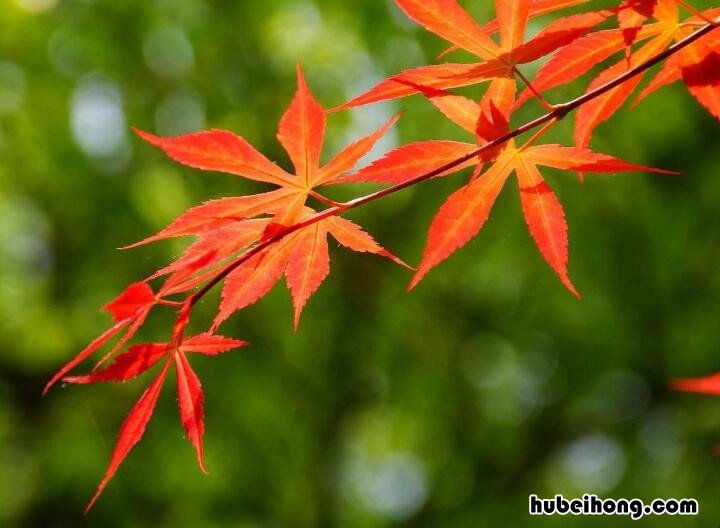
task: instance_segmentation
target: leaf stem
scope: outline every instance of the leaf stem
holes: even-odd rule
[[[513,72],[522,80],[525,85],[533,94],[538,101],[544,106],[546,110],[552,111],[556,108],[550,103],[549,103],[539,91],[535,89],[531,82],[521,71],[517,66],[513,66]]]
[[[339,202],[337,202],[328,198],[313,190],[309,190],[308,195],[325,204],[331,206],[338,206],[343,205]]]
[[[157,304],[165,306],[176,307],[181,307],[185,304],[184,303],[180,301],[171,301],[164,299],[162,299],[157,302]]]

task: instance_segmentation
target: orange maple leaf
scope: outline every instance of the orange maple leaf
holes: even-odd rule
[[[441,207],[430,226],[426,248],[421,262],[408,288],[413,289],[430,270],[466,244],[482,229],[499,194],[511,174],[517,175],[523,213],[531,235],[542,255],[569,291],[579,296],[569,277],[567,268],[568,258],[568,230],[562,205],[539,171],[540,166],[580,172],[613,173],[621,171],[649,171],[663,173],[668,172],[626,162],[610,156],[596,153],[584,148],[555,145],[518,145],[512,140],[492,151],[493,164],[484,173],[477,169],[471,181],[453,194]],[[466,130],[476,134],[478,143],[492,140],[503,135],[509,128],[503,111],[497,108],[492,101],[479,104],[467,98],[438,91],[425,92],[432,103],[449,119]],[[408,170],[407,145],[389,153],[383,158],[346,178],[352,181],[371,181],[383,183],[401,183],[413,175]],[[427,156],[431,165],[436,163],[437,154],[429,147]],[[415,154],[422,153],[421,143],[412,147]],[[412,161],[414,167],[424,162],[416,156]],[[460,144],[470,148],[475,146],[468,144]]]
[[[203,455],[204,416],[203,403],[204,397],[201,384],[187,358],[187,354],[192,353],[207,355],[216,355],[247,345],[246,342],[207,333],[180,340],[176,343],[155,343],[134,345],[126,352],[117,356],[112,364],[104,369],[82,376],[67,376],[62,379],[68,383],[83,384],[105,382],[123,382],[133,379],[148,370],[163,359],[167,360],[156,378],[142,395],[123,423],[106,472],[86,510],[90,510],[133,447],[142,437],[153,412],[170,366],[174,362],[176,366],[178,401],[181,419],[188,438],[196,452],[198,463],[202,471],[206,472]]]
[[[703,22],[699,16],[693,16],[683,21],[676,0],[635,0],[626,4],[618,11],[621,28],[599,31],[582,37],[563,47],[542,66],[532,83],[533,91],[543,93],[550,89],[567,83],[583,75],[595,66],[624,50],[628,53],[626,58],[608,67],[593,79],[588,88],[593,90],[666,49],[669,45],[689,35],[693,30],[692,25]],[[637,102],[664,85],[682,79],[699,102],[720,119],[720,77],[717,72],[720,64],[720,30],[716,29],[706,37],[691,44],[666,62],[657,76],[639,95]],[[645,74],[640,74],[578,109],[575,130],[575,143],[581,147],[587,147],[597,126],[610,118],[625,102],[640,84]],[[534,92],[527,89],[517,98],[516,108],[534,96]],[[720,8],[702,12],[703,18],[712,19],[720,15]],[[630,47],[633,43],[646,41],[637,51],[631,52]],[[655,21],[642,25],[652,17]]]
[[[227,198],[211,201],[184,213],[165,229],[131,247],[171,237],[193,235],[200,237],[178,260],[154,274],[151,278],[170,275],[162,290],[166,294],[175,294],[190,290],[208,279],[218,267],[257,242],[313,215],[315,211],[307,206],[308,197],[323,199],[314,189],[336,179],[353,168],[372,148],[397,120],[397,116],[377,131],[349,145],[322,167],[320,161],[326,125],[326,112],[313,96],[305,80],[302,70],[298,65],[298,89],[288,109],[281,118],[277,137],[287,152],[295,168],[295,174],[288,173],[262,155],[241,137],[226,131],[214,130],[165,139],[138,130],[141,137],[165,151],[172,159],[195,168],[225,172],[279,186],[276,190],[256,195]],[[373,238],[348,220],[332,218],[299,230],[251,258],[229,276],[223,291],[223,302],[215,322],[216,327],[232,313],[253,303],[266,294],[278,279],[285,273],[293,298],[296,328],[303,307],[329,272],[327,234],[332,234],[339,242],[356,250],[380,254],[400,263],[402,262],[376,243]],[[272,214],[272,219],[255,217]]]
[[[333,110],[338,110],[420,93],[419,87],[445,89],[461,87],[495,79],[487,95],[488,100],[494,98],[499,108],[503,106],[499,98],[513,99],[515,95],[515,84],[516,66],[536,60],[573,41],[589,31],[610,15],[610,11],[598,11],[563,18],[553,22],[531,40],[524,44],[527,23],[531,18],[585,2],[587,0],[496,0],[497,20],[482,28],[455,0],[395,0],[397,5],[413,20],[428,30],[453,44],[451,50],[462,49],[478,57],[482,61],[469,64],[447,63],[410,69],[389,78],[352,100]],[[500,44],[496,43],[490,36],[494,32],[500,32]]]

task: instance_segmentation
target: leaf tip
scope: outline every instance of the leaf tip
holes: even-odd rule
[[[379,252],[379,255],[384,257],[407,269],[412,271],[416,271],[416,268],[406,263],[401,259],[389,251],[385,249]]]
[[[51,380],[47,382],[42,391],[41,396],[41,397],[45,397],[56,382],[56,378],[52,378]]]
[[[228,315],[222,311],[219,311],[213,322],[213,323],[209,330],[210,333],[215,333],[225,320],[227,319]]]
[[[204,475],[208,475],[210,474],[205,464],[204,457],[202,450],[202,446],[198,446],[197,452],[198,464],[199,468]]]
[[[582,297],[570,279],[566,272],[562,274],[559,274],[563,284],[570,293],[579,300],[582,300]]]
[[[668,381],[668,387],[672,390],[682,392],[690,392],[710,394],[716,394],[720,393],[720,384],[715,376],[711,376],[704,378],[673,378]]]
[[[422,270],[418,270],[407,287],[407,291],[410,292],[414,290],[424,277],[426,273],[426,272]]]
[[[142,245],[143,245],[143,240],[138,242],[133,243],[123,246],[118,247],[115,249],[119,250],[124,251],[137,248],[138,247]]]
[[[155,144],[159,138],[153,134],[142,130],[136,127],[131,127],[131,130],[138,136],[142,139],[153,144]]]
[[[296,63],[297,86],[298,90],[308,91],[308,87],[304,71],[301,63],[299,58]]]
[[[347,103],[343,103],[343,104],[330,108],[329,108],[325,110],[326,114],[333,114],[348,109],[349,107]]]
[[[404,115],[407,111],[406,110],[402,110],[397,113],[380,129],[385,131],[383,132],[385,133],[397,123]]]
[[[667,383],[668,388],[675,391],[691,391],[690,384],[690,380],[685,378],[671,378]]]
[[[85,509],[83,515],[87,516],[93,507],[104,490],[109,479],[106,477],[100,484],[97,489],[95,493],[87,505]]]

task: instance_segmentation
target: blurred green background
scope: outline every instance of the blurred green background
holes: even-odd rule
[[[522,219],[516,188],[508,184],[482,234],[407,295],[408,272],[381,259],[332,247],[332,275],[306,308],[299,332],[293,333],[289,296],[284,286],[225,325],[221,333],[252,341],[252,348],[194,362],[206,389],[208,477],[198,472],[192,450],[183,435],[170,382],[146,434],[87,518],[80,515],[105,469],[117,430],[148,378],[126,384],[62,388],[41,399],[40,390],[51,373],[109,325],[98,307],[178,254],[186,239],[126,252],[114,250],[158,230],[186,208],[209,198],[255,192],[263,188],[236,177],[181,168],[130,133],[130,125],[167,135],[213,127],[232,129],[287,168],[290,164],[274,138],[277,123],[295,88],[295,61],[301,59],[316,96],[328,107],[341,103],[390,73],[432,61],[445,43],[408,22],[391,1],[2,0],[0,26],[0,527],[363,527],[628,526],[628,518],[529,517],[528,494],[578,496],[585,492],[614,497],[697,497],[701,516],[643,520],[651,526],[714,526],[720,518],[720,462],[710,454],[720,438],[720,399],[668,392],[666,382],[670,377],[703,375],[720,370],[720,216],[720,127],[677,83],[599,128],[593,148],[639,163],[684,171],[681,177],[634,174],[589,177],[582,186],[571,173],[545,173],[565,205],[570,226],[571,273],[585,300],[578,301],[566,292],[534,247]],[[431,216],[463,176],[423,185],[351,213],[385,245],[409,262],[418,262]],[[376,155],[402,142],[435,138],[470,139],[419,97],[331,116],[326,157],[404,108],[407,113]],[[166,340],[171,313],[159,314],[141,333],[144,340]],[[463,2],[483,22],[493,17],[489,1]],[[552,130],[548,141],[571,141],[571,118]],[[551,92],[552,101],[562,101],[581,91],[588,81]],[[204,331],[218,294],[203,303],[196,329]],[[532,103],[517,116],[518,123],[539,114]],[[536,32],[548,19],[539,19],[529,29]]]

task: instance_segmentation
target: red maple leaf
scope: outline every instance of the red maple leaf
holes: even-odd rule
[[[178,400],[181,420],[189,440],[195,449],[199,466],[203,472],[207,472],[204,464],[202,439],[204,434],[203,405],[204,396],[200,381],[190,365],[186,354],[192,353],[210,355],[217,355],[248,344],[245,342],[206,333],[185,339],[181,339],[176,343],[157,343],[134,345],[126,352],[117,356],[112,364],[103,369],[84,376],[66,376],[61,379],[66,382],[80,384],[107,382],[124,382],[139,376],[164,359],[166,360],[159,374],[140,398],[123,423],[106,472],[86,510],[91,508],[132,448],[142,437],[153,412],[170,366],[174,362],[176,367]]]
[[[624,50],[628,50],[629,43],[647,41],[638,49],[628,54],[626,58],[606,68],[590,83],[588,90],[593,90],[660,53],[673,43],[689,35],[693,30],[692,24],[701,23],[701,19],[695,15],[682,22],[676,0],[638,0],[626,5],[620,10],[621,28],[599,31],[580,38],[563,47],[542,66],[532,83],[533,91],[541,93],[574,80],[591,70],[595,66]],[[716,117],[720,117],[720,77],[717,72],[720,61],[720,30],[716,29],[707,36],[691,44],[666,62],[658,75],[640,95],[639,100],[666,84],[682,78],[692,94]],[[578,108],[575,131],[575,143],[581,147],[588,146],[595,128],[614,114],[632,94],[642,81],[644,74],[633,77],[620,86]],[[519,106],[534,96],[534,92],[527,88],[519,97],[514,106]],[[711,9],[701,14],[710,20],[720,14],[720,9]],[[655,22],[642,25],[651,15]],[[622,13],[636,13],[626,15],[624,20]]]
[[[294,165],[295,174],[288,173],[266,158],[242,138],[230,132],[217,130],[164,139],[144,132],[137,133],[152,144],[161,148],[174,160],[196,168],[225,172],[279,186],[277,190],[255,195],[214,200],[187,211],[161,232],[130,247],[176,236],[194,235],[200,238],[176,261],[150,278],[171,274],[163,290],[170,294],[186,292],[209,278],[218,267],[255,243],[313,215],[315,211],[307,206],[308,197],[323,199],[314,189],[336,179],[353,168],[398,119],[393,119],[380,129],[348,146],[323,167],[320,160],[326,125],[326,113],[308,89],[302,70],[298,65],[298,89],[290,106],[281,119],[277,136]],[[303,307],[329,272],[327,235],[332,234],[340,243],[358,251],[375,253],[401,262],[374,241],[370,236],[348,220],[331,218],[300,230],[250,259],[229,276],[223,291],[223,302],[215,323],[216,327],[232,313],[253,303],[267,293],[284,273],[293,297],[296,328]],[[272,219],[255,217],[270,214]]]
[[[121,294],[117,298],[105,305],[103,309],[112,315],[115,324],[93,341],[69,362],[60,369],[45,386],[43,394],[47,393],[53,386],[69,372],[92,355],[115,336],[125,331],[119,341],[107,355],[99,362],[98,366],[109,357],[119,350],[134,336],[145,321],[152,307],[160,301],[146,282],[132,284]]]
[[[625,43],[627,57],[631,52],[631,48],[635,41],[644,23],[654,15],[655,11],[658,7],[658,0],[626,0],[623,4],[616,9],[619,28],[621,29]],[[660,8],[665,7],[661,5]]]
[[[104,307],[116,323],[83,350],[49,381],[45,392],[60,380],[77,384],[127,381],[145,372],[157,363],[165,361],[160,373],[138,401],[123,424],[107,471],[88,508],[92,506],[133,446],[139,441],[152,414],[171,363],[176,366],[181,420],[203,471],[202,440],[204,431],[202,387],[187,358],[188,353],[213,355],[247,344],[208,333],[187,339],[183,337],[192,306],[191,297],[180,303],[166,297],[189,291],[216,276],[219,268],[260,242],[267,241],[267,246],[228,275],[216,326],[231,313],[249,304],[266,293],[281,275],[285,274],[293,297],[296,327],[302,309],[329,271],[328,234],[333,236],[339,243],[356,251],[374,253],[403,264],[358,226],[346,219],[331,217],[300,229],[274,243],[269,243],[274,234],[317,214],[305,204],[309,197],[332,203],[313,190],[351,170],[396,121],[397,117],[375,132],[346,147],[327,164],[319,165],[326,124],[325,112],[312,95],[298,65],[298,89],[290,106],[280,121],[278,139],[288,153],[295,168],[295,174],[288,173],[262,155],[241,137],[226,131],[216,130],[172,138],[164,138],[138,131],[140,136],[162,149],[173,159],[196,168],[226,172],[277,186],[275,190],[256,195],[213,200],[188,211],[159,233],[131,247],[171,237],[191,235],[199,237],[176,261],[154,273],[147,281],[167,277],[156,294],[146,282],[132,284],[119,296]],[[170,342],[133,345],[126,352],[116,355],[139,330],[153,307],[160,304],[181,308]],[[68,373],[119,334],[121,338],[90,374],[77,376]],[[112,356],[114,361],[102,369],[103,364]],[[247,284],[241,277],[252,279]]]
[[[492,152],[493,164],[484,172],[476,171],[471,181],[453,194],[440,209],[430,227],[427,244],[422,260],[409,288],[413,289],[429,271],[477,235],[487,220],[492,207],[509,176],[515,172],[517,176],[523,213],[531,235],[540,252],[569,291],[578,296],[577,291],[570,280],[567,268],[568,256],[568,230],[562,205],[539,171],[540,166],[580,172],[613,173],[623,171],[667,172],[633,164],[583,148],[557,145],[518,145],[512,140]],[[478,142],[491,141],[508,131],[506,116],[492,102],[479,104],[466,98],[437,91],[430,93],[426,91],[429,98],[444,115],[463,128],[476,134]],[[347,177],[350,181],[365,181],[385,183],[400,183],[413,176],[407,170],[408,147],[401,147],[373,164]],[[428,154],[430,164],[435,164],[435,158],[430,147]],[[412,147],[415,153],[422,152],[420,143]],[[414,165],[420,164],[416,156],[413,161]]]
[[[690,92],[713,116],[720,119],[720,29],[715,29],[706,37],[694,43],[682,50],[677,54],[665,61],[661,69],[649,84],[640,93],[634,103],[635,104],[660,88],[676,81],[682,80]],[[720,14],[720,10],[713,10],[705,14],[709,16],[715,16]],[[688,28],[684,28],[683,35],[688,35]]]
[[[380,129],[348,146],[324,166],[320,166],[320,156],[325,137],[326,113],[313,96],[298,65],[298,88],[290,106],[281,119],[277,137],[289,156],[295,168],[295,174],[288,173],[252,147],[244,138],[223,130],[212,130],[175,137],[160,137],[141,131],[136,131],[143,139],[160,148],[170,157],[182,164],[199,169],[223,172],[274,185],[279,189],[262,194],[214,200],[186,212],[161,232],[128,247],[132,247],[167,238],[186,235],[201,235],[236,221],[265,214],[273,215],[272,225],[288,226],[295,223],[306,205],[308,197],[315,195],[313,190],[328,180],[352,169],[356,164],[395,123],[397,116]]]
[[[536,60],[573,41],[588,32],[610,15],[610,11],[598,11],[567,17],[554,21],[528,42],[524,43],[527,22],[533,17],[583,3],[587,0],[536,1],[528,0],[496,0],[497,20],[482,28],[460,5],[456,0],[395,0],[398,6],[414,21],[454,45],[452,49],[463,49],[478,57],[482,62],[467,64],[447,63],[410,69],[387,79],[363,94],[340,106],[336,110],[348,108],[420,93],[418,86],[440,89],[456,88],[494,79],[493,84],[486,94],[487,99],[493,99],[498,107],[504,107],[500,98],[514,99],[516,66]],[[497,30],[500,34],[500,45],[496,44],[489,36]]]
[[[264,156],[243,138],[228,131],[213,130],[169,138],[138,131],[140,136],[183,165],[240,176],[276,187],[260,194],[211,200],[184,213],[168,227],[130,247],[188,234],[197,238],[179,258],[144,281],[133,284],[105,307],[115,324],[84,349],[51,379],[44,391],[60,380],[76,384],[128,381],[162,363],[160,372],[137,402],[123,424],[107,470],[87,509],[92,506],[147,427],[172,363],[175,367],[181,421],[203,472],[204,398],[201,383],[191,366],[187,354],[216,355],[248,343],[226,338],[213,333],[229,316],[261,299],[284,276],[291,291],[296,329],[303,308],[330,272],[329,236],[354,251],[378,254],[406,266],[359,227],[337,214],[432,176],[442,166],[455,164],[437,177],[473,167],[472,179],[449,197],[432,221],[422,261],[409,287],[413,289],[426,274],[480,232],[506,182],[514,174],[517,178],[523,215],[537,248],[568,290],[579,297],[568,273],[568,228],[562,205],[539,170],[543,167],[583,172],[662,171],[633,164],[587,149],[594,128],[618,110],[643,78],[637,74],[613,90],[600,90],[563,108],[550,106],[539,93],[578,77],[624,49],[626,58],[603,71],[589,86],[593,91],[632,68],[654,59],[673,42],[687,37],[697,27],[720,14],[720,10],[705,11],[680,23],[676,0],[626,0],[618,9],[589,12],[554,21],[525,43],[526,24],[533,17],[583,3],[587,0],[496,0],[497,19],[481,28],[456,0],[395,0],[410,18],[454,45],[477,56],[481,62],[420,67],[394,76],[340,108],[422,93],[448,118],[474,135],[474,143],[434,140],[403,145],[369,166],[347,176],[398,118],[345,148],[326,165],[320,163],[326,128],[326,112],[313,96],[298,65],[298,88],[289,107],[281,119],[277,136],[295,168],[291,174]],[[694,96],[716,116],[720,116],[720,31],[716,29],[703,39],[695,41],[670,58],[638,99],[673,81],[682,79]],[[575,137],[578,146],[536,145],[545,127],[522,146],[507,138],[558,117],[579,106]],[[169,342],[138,344],[121,353],[157,304],[180,308]],[[207,291],[224,280],[222,300],[210,332],[184,338],[192,307]],[[385,190],[340,205],[316,191],[326,185],[360,181],[398,184],[397,188]],[[553,112],[510,133],[508,122],[513,111],[533,94]],[[540,71],[537,79],[517,101],[516,76],[529,83],[516,67],[554,53]],[[119,335],[119,340],[88,375],[69,375],[71,370]],[[677,389],[717,393],[719,381],[716,376],[674,382]],[[459,87],[492,79],[480,102],[446,92],[447,88]],[[620,28],[585,35],[612,13],[618,14]],[[307,204],[310,197],[331,207],[319,213]],[[180,303],[168,298],[203,286]],[[156,292],[147,283],[162,278],[164,282]],[[492,147],[475,156],[478,146],[494,141]],[[490,36],[498,32],[499,44]]]

